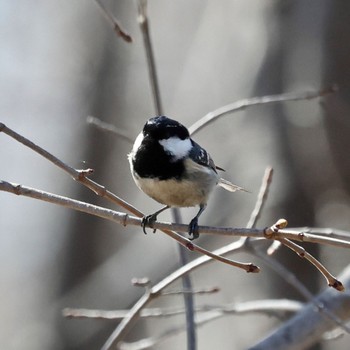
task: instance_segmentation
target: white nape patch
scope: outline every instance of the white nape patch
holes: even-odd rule
[[[163,147],[163,148],[173,156],[173,160],[175,161],[186,157],[189,153],[192,147],[192,146],[191,142],[189,138],[187,138],[183,140],[175,136],[176,137],[171,137],[167,139],[159,140],[159,142]]]

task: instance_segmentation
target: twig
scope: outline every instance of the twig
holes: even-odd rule
[[[99,7],[102,13],[106,19],[110,24],[117,35],[121,37],[125,42],[131,43],[132,41],[132,37],[123,29],[118,21],[113,15],[110,11],[105,8],[101,0],[95,0],[96,3]]]
[[[266,338],[261,341],[256,345],[251,347],[250,350],[263,350],[268,349],[281,350],[304,349],[308,349],[313,345],[319,342],[325,332],[334,328],[334,324],[327,319],[321,317],[316,308],[315,310],[314,303],[310,303],[290,319]],[[326,305],[326,309],[339,318],[341,323],[341,328],[348,328],[344,323],[350,318],[350,302],[349,293],[337,293],[331,289],[327,289],[315,298],[316,303],[320,305]],[[350,267],[347,267],[340,277],[344,281],[346,289],[350,289]]]
[[[217,306],[218,305],[204,305],[196,307],[195,311],[201,314],[196,317],[195,323],[197,327],[201,326],[216,319],[227,316],[234,315],[257,313],[278,317],[279,313],[296,312],[303,307],[303,303],[291,300],[280,299],[274,300],[262,300],[243,302]],[[113,310],[115,311],[102,310],[75,309],[67,308],[63,310],[64,317],[116,320],[125,318],[130,310]],[[120,342],[119,348],[124,349],[147,349],[158,344],[162,341],[169,338],[169,336],[178,334],[185,331],[185,327],[181,326],[169,330],[158,336],[143,339],[133,343]],[[148,318],[171,317],[185,313],[185,308],[172,308],[168,309],[156,308],[145,308],[140,311],[140,318]]]
[[[220,289],[217,287],[212,287],[210,288],[194,289],[184,290],[186,289],[178,290],[174,290],[166,292],[162,292],[161,295],[162,296],[170,296],[182,294],[194,294],[199,295],[206,294],[210,294],[219,292]]]
[[[147,0],[137,0],[138,10],[138,21],[142,33],[146,55],[147,60],[149,77],[151,85],[153,101],[157,115],[162,115],[163,111],[160,95],[159,86],[156,68],[153,51],[151,39],[149,32],[149,24],[147,16]]]
[[[207,263],[212,261],[211,256],[201,256],[176,270],[154,286],[143,296],[139,300],[128,313],[109,338],[102,349],[103,350],[109,349],[111,348],[123,340],[125,336],[133,326],[138,318],[141,311],[150,302],[164,289],[184,275],[202,266]],[[214,251],[213,254],[219,255],[224,255],[242,249],[242,243],[237,241]]]
[[[315,234],[330,237],[342,239],[343,238],[350,238],[350,232],[348,231],[341,230],[332,228],[328,228],[308,227],[296,227],[298,228],[289,229],[291,230],[299,232]]]
[[[286,300],[260,300],[262,301],[247,302],[239,303],[235,305],[230,305],[222,307],[215,307],[208,311],[196,317],[196,326],[200,327],[219,318],[230,315],[239,314],[261,313],[266,315],[278,317],[278,313],[283,312],[296,312],[302,307],[302,303]],[[159,344],[163,341],[169,339],[170,336],[174,336],[185,331],[184,327],[175,327],[168,330],[159,335],[143,339],[130,343],[123,342],[119,345],[121,350],[133,350],[150,349]],[[202,308],[197,308],[196,310]]]
[[[271,167],[267,167],[264,174],[258,196],[256,202],[255,206],[252,212],[249,220],[246,227],[249,228],[254,228],[259,218],[268,195],[268,191],[272,181],[273,170]]]
[[[318,91],[305,92],[301,93],[289,93],[274,95],[259,97],[255,97],[242,100],[221,107],[207,114],[192,125],[189,129],[190,134],[192,135],[196,133],[213,122],[218,118],[230,113],[237,112],[253,106],[272,103],[281,102],[292,101],[305,100],[309,100],[324,96],[333,93],[338,90],[336,86],[333,86],[326,89]]]
[[[330,274],[330,273],[318,260],[309,253],[302,247],[293,242],[286,238],[279,238],[278,240],[284,245],[296,253],[301,257],[307,260],[316,267],[327,280],[329,286],[334,288],[340,291],[344,290],[343,284]],[[265,234],[267,238],[276,233],[281,229],[285,228],[288,222],[284,219],[280,219],[275,225],[265,230]]]
[[[329,286],[334,288],[338,290],[339,291],[344,291],[344,287],[342,283],[333,276],[319,261],[304,249],[304,248],[289,240],[284,238],[283,237],[280,241],[280,242],[287,247],[298,254],[301,258],[305,258],[307,260],[318,269],[325,278],[326,279]]]
[[[135,217],[109,209],[87,203],[62,196],[16,184],[11,183],[4,181],[0,181],[0,190],[12,193],[17,195],[21,195],[60,205],[71,209],[87,213],[93,215],[115,222],[124,226],[131,225],[136,225],[141,227],[142,223],[142,219]],[[259,272],[259,268],[251,263],[240,263],[215,254],[195,244],[191,241],[170,229],[172,224],[166,224],[161,230],[182,245],[192,251],[196,251],[208,256],[211,258],[235,267],[241,268],[247,272]],[[188,226],[181,224],[177,224],[174,226],[178,227],[180,232],[187,232]]]
[[[350,333],[350,328],[345,325],[341,319],[332,312],[322,303],[315,299],[313,295],[306,287],[297,277],[295,274],[285,267],[278,261],[258,250],[255,246],[251,244],[247,246],[253,250],[254,256],[258,257],[263,261],[284,280],[292,287],[298,291],[306,300],[313,304],[316,309],[320,312],[320,314],[329,319],[336,324],[346,332]]]
[[[265,300],[248,301],[223,305],[201,305],[196,307],[194,311],[202,313],[214,311],[219,312],[223,315],[245,314],[254,313],[261,313],[269,315],[273,315],[276,313],[295,312],[299,310],[303,307],[304,303],[297,301],[285,299],[269,299]],[[66,308],[62,310],[63,316],[69,318],[83,318],[107,320],[119,320],[124,318],[128,314],[129,310],[96,310],[80,308]],[[185,308],[144,308],[140,313],[140,318],[167,318],[180,315],[185,313]]]
[[[78,170],[71,167],[66,164],[55,156],[18,133],[9,128],[4,124],[0,122],[0,131],[6,134],[24,145],[28,147],[48,160],[72,177],[76,181],[81,183],[91,190],[96,194],[122,207],[133,214],[139,217],[143,217],[143,213],[122,199],[106,189],[105,187],[97,183],[86,177],[86,175],[90,174],[93,170],[88,169],[88,171],[84,170]]]
[[[87,124],[89,124],[99,129],[99,130],[106,131],[112,133],[128,142],[128,143],[133,144],[134,140],[125,130],[122,130],[116,127],[112,124],[104,122],[98,118],[92,116],[88,116],[87,119]]]
[[[37,199],[59,205],[75,210],[99,217],[115,222],[124,226],[132,225],[141,227],[142,219],[131,215],[80,201],[25,186],[4,181],[0,181],[0,191],[4,191],[15,194]],[[281,240],[283,237],[283,230],[277,233],[273,231],[275,224],[266,229],[255,229],[227,227],[222,227],[200,226],[199,231],[204,234],[228,235],[234,237],[247,237],[263,239],[263,238],[274,239],[275,233]],[[169,223],[163,222],[155,222],[151,227],[163,231],[175,239],[181,244],[191,250],[196,250],[200,248],[191,241],[182,236],[178,235],[173,231],[186,233],[188,230],[188,225],[184,224]],[[313,243],[325,244],[330,245],[334,245],[335,238],[330,238],[322,237],[319,242],[314,239]],[[350,242],[343,240],[336,240],[338,246],[345,248],[350,248]],[[242,264],[242,267],[249,272],[254,272],[257,269],[250,264]],[[296,233],[291,238],[296,241],[300,241],[300,236]]]

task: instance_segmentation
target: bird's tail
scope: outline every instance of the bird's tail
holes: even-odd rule
[[[243,188],[233,184],[230,182],[224,179],[220,178],[218,184],[221,187],[228,191],[233,192],[239,191],[250,192]]]

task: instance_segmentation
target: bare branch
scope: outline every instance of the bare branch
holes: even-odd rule
[[[254,346],[251,347],[250,350],[267,350],[271,349],[278,350],[307,349],[321,340],[324,332],[334,329],[334,324],[327,318],[323,317],[314,306],[315,302],[311,302],[305,307],[301,309],[298,313],[285,323],[278,329],[266,338]],[[316,304],[325,305],[330,312],[336,315],[341,321],[346,322],[350,317],[350,297],[349,293],[338,293],[331,289],[327,289],[315,298]],[[350,267],[347,267],[339,278],[343,280],[346,289],[350,289]],[[342,327],[347,328],[343,322]]]
[[[132,37],[123,29],[118,21],[113,15],[110,11],[105,8],[101,0],[95,0],[96,3],[99,7],[102,13],[106,19],[110,24],[117,35],[121,37],[125,42],[131,43],[132,41]]]
[[[147,0],[137,0],[138,10],[138,20],[143,38],[147,61],[149,77],[151,85],[153,101],[155,110],[157,115],[162,115],[163,111],[160,94],[159,85],[156,67],[153,51],[152,43],[149,31],[149,23],[147,15]]]
[[[317,268],[325,278],[326,279],[329,286],[334,288],[338,290],[339,291],[344,291],[344,287],[342,283],[333,276],[318,260],[309,253],[302,247],[287,239],[283,238],[279,240],[281,243],[289,248],[293,251],[297,253],[301,258],[305,258],[307,260]]]
[[[332,228],[322,228],[314,227],[316,228],[310,227],[299,227],[291,229],[294,231],[306,233],[311,233],[319,235],[325,236],[342,239],[345,238],[349,239],[350,237],[350,232],[348,231],[341,230]]]
[[[221,107],[207,114],[192,125],[189,129],[190,134],[192,135],[196,133],[213,122],[217,119],[227,114],[237,112],[253,106],[281,102],[304,100],[309,100],[321,97],[333,93],[338,90],[336,86],[333,86],[326,89],[318,91],[305,92],[301,93],[289,93],[259,97],[255,97],[241,100]]]
[[[222,305],[201,305],[196,307],[195,312],[202,312],[215,311],[227,315],[238,314],[261,313],[271,315],[278,313],[295,312],[299,310],[303,307],[304,303],[298,301],[283,299],[268,299],[266,300],[249,301]],[[97,310],[77,308],[65,308],[62,312],[64,317],[71,318],[82,318],[103,319],[118,320],[124,318],[130,310]],[[185,308],[145,308],[140,312],[140,317],[145,318],[149,318],[170,317],[185,313]]]
[[[47,192],[11,183],[4,181],[0,181],[0,191],[4,191],[23,196],[34,198],[62,206],[106,219],[115,222],[124,226],[131,225],[142,226],[142,219],[135,217],[109,209],[72,199]],[[197,251],[211,258],[216,260],[244,270],[247,272],[259,272],[259,268],[251,263],[240,263],[215,254],[195,244],[188,239],[175,232],[171,228],[172,224],[166,224],[161,230],[182,245],[193,251]],[[189,226],[181,224],[176,224],[177,227],[183,227],[178,232],[187,232]]]
[[[268,191],[272,181],[273,170],[271,167],[267,167],[265,171],[262,181],[262,182],[256,202],[255,206],[252,212],[249,220],[247,224],[247,228],[254,228],[259,218],[268,195]]]
[[[106,189],[105,187],[97,183],[86,177],[87,173],[85,170],[77,170],[69,166],[59,159],[41,147],[9,128],[4,124],[0,122],[0,131],[6,134],[24,145],[28,147],[48,160],[61,169],[69,175],[75,180],[83,184],[88,188],[98,195],[122,207],[133,214],[139,217],[143,217],[143,213],[122,199]]]
[[[195,311],[214,311],[215,315],[211,314],[205,318],[196,318],[196,325],[199,326],[205,323],[210,322],[219,317],[230,314],[240,313],[263,312],[261,313],[275,314],[276,311],[288,311],[292,312],[296,311],[301,307],[302,303],[284,300],[278,301],[266,300],[268,301],[261,301],[247,302],[225,306],[206,306],[200,307]],[[166,316],[170,316],[182,312],[179,310],[164,314],[158,308],[155,314],[144,308],[153,298],[156,295],[159,288],[164,288],[164,284],[161,282],[150,290],[148,302],[142,304],[143,310],[139,309],[139,316],[143,317]],[[113,313],[95,310],[65,309],[65,316],[74,317],[91,317],[89,316],[100,318],[113,318]],[[119,338],[121,347],[123,343],[121,341],[125,334],[125,329],[119,325],[115,331],[113,337],[111,336],[108,343],[107,341],[102,350],[110,349],[117,344],[119,344]],[[119,316],[116,318],[123,318],[123,322],[126,317],[131,317],[131,311],[124,310],[126,311],[116,311],[115,316]],[[127,326],[129,327],[135,319],[130,320]],[[174,333],[179,333],[185,329],[181,328]],[[164,336],[169,337],[169,330]],[[144,295],[139,302],[145,297]]]
[[[197,316],[195,321],[197,328],[224,316],[233,315],[257,313],[278,317],[280,313],[295,312],[301,309],[302,303],[289,300],[257,300],[259,301],[237,303],[221,307],[216,306],[213,307],[207,306],[196,308],[196,312],[206,311],[203,315],[203,313]],[[172,328],[157,336],[147,338],[131,343],[122,342],[119,347],[124,350],[135,350],[148,349],[160,344],[163,341],[168,340],[170,336],[174,336],[185,331],[185,327],[183,326]]]
[[[34,198],[63,206],[89,214],[101,217],[108,220],[113,221],[124,226],[131,225],[141,226],[143,219],[132,216],[128,214],[119,212],[66,197],[24,186],[4,181],[0,181],[0,191],[4,191],[23,196]],[[275,231],[275,224],[266,229],[255,229],[224,227],[199,226],[199,231],[203,234],[214,234],[227,235],[235,237],[243,237],[276,239],[280,240],[284,238],[283,234],[283,230],[279,231]],[[175,232],[181,232],[186,233],[189,225],[183,224],[156,222],[149,227],[161,230],[176,240],[181,244],[189,249],[201,252],[207,254],[212,254],[199,247],[191,241]],[[332,245],[336,245],[345,248],[350,248],[350,241],[322,237],[318,242],[314,234],[313,243]],[[235,262],[228,262],[224,257],[221,261],[229,263],[231,265],[242,268],[248,272],[257,272],[257,268],[250,264],[242,264]],[[287,236],[294,240],[301,241],[300,234],[296,233],[291,235],[290,231]]]
[[[91,125],[95,127],[100,130],[109,132],[123,139],[129,143],[132,144],[134,143],[134,138],[133,138],[129,135],[127,131],[120,129],[116,127],[112,124],[104,122],[98,118],[92,116],[88,116],[87,119],[87,124]]]

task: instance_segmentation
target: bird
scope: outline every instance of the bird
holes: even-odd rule
[[[142,223],[144,234],[147,225],[151,227],[157,219],[158,215],[165,210],[174,207],[192,207],[199,206],[199,210],[195,217],[189,222],[188,231],[191,239],[199,238],[198,219],[206,208],[209,196],[212,191],[217,185],[231,192],[247,190],[235,185],[219,176],[218,170],[225,171],[216,165],[207,151],[191,139],[188,129],[182,123],[164,116],[157,116],[148,119],[143,128],[135,140],[131,151],[128,156],[132,176],[138,188],[150,197],[164,206],[158,211],[143,218]]]

